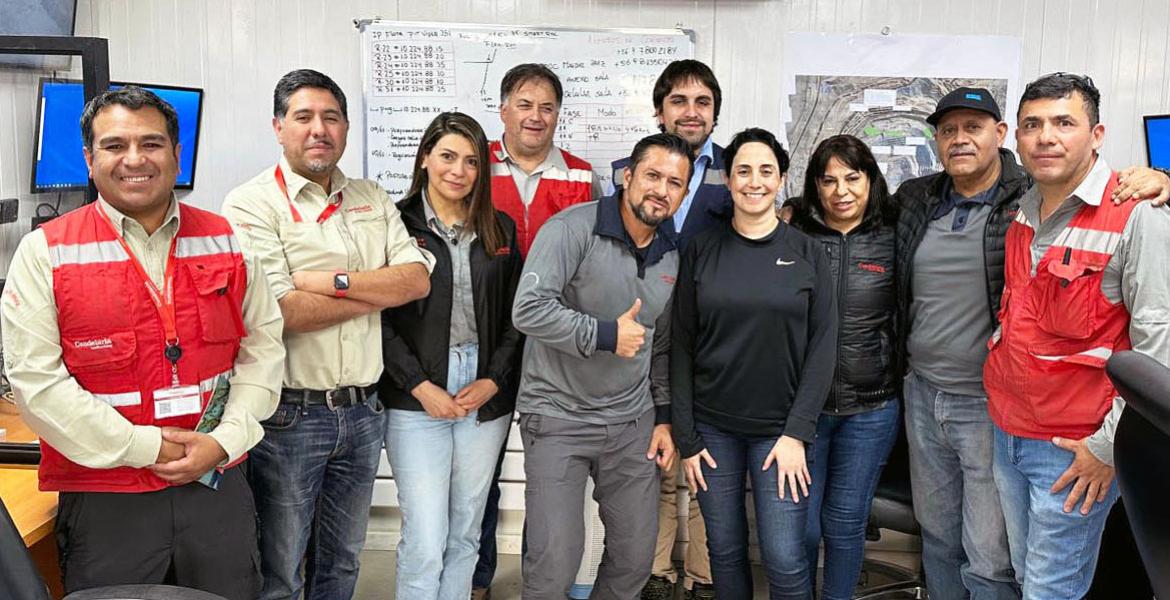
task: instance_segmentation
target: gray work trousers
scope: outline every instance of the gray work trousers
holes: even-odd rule
[[[610,425],[598,425],[534,414],[521,414],[520,429],[525,452],[526,550],[523,559],[523,599],[528,600],[566,599],[580,565],[584,541],[584,493],[588,476],[594,478],[594,494],[605,530],[605,548],[590,598],[596,600],[634,600],[640,597],[641,590],[650,575],[655,551],[659,486],[656,462],[646,458],[654,425],[654,410],[649,410],[633,421]]]

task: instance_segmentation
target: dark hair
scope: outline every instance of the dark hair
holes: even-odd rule
[[[287,114],[289,103],[289,98],[300,89],[305,87],[322,89],[330,92],[338,103],[343,117],[348,121],[347,104],[345,94],[337,84],[329,77],[317,71],[309,69],[298,69],[285,74],[277,83],[274,90],[273,103],[273,113],[275,118],[282,118]]]
[[[860,226],[867,227],[875,223],[892,224],[894,219],[894,206],[890,197],[886,181],[869,147],[857,137],[842,134],[832,136],[820,142],[810,157],[805,174],[803,195],[790,200],[793,206],[793,224],[804,231],[816,225],[818,216],[824,224],[824,209],[820,200],[818,181],[824,174],[831,159],[836,158],[850,168],[865,174],[869,181],[869,190],[866,209]]]
[[[179,129],[177,113],[171,105],[152,92],[136,86],[129,85],[118,89],[107,91],[95,97],[87,103],[81,115],[80,124],[84,147],[91,152],[93,147],[93,122],[99,112],[110,106],[119,105],[132,110],[138,110],[148,107],[158,110],[163,116],[166,122],[167,131],[173,148],[179,143]]]
[[[496,214],[491,197],[491,171],[487,138],[481,127],[472,117],[460,112],[446,112],[438,115],[427,127],[421,138],[414,166],[411,186],[408,195],[412,196],[422,192],[428,185],[428,173],[423,167],[424,159],[444,136],[451,134],[462,136],[470,142],[475,150],[478,161],[477,174],[469,196],[467,221],[483,245],[485,251],[490,256],[507,243],[505,232]]]
[[[1100,102],[1100,93],[1089,76],[1061,72],[1057,72],[1040,77],[1027,85],[1020,99],[1019,106],[1021,110],[1024,104],[1029,101],[1041,99],[1056,99],[1071,98],[1073,92],[1079,92],[1083,101],[1085,111],[1089,118],[1091,128],[1099,124]]]
[[[504,104],[509,96],[525,83],[534,80],[542,80],[547,82],[553,89],[558,107],[563,101],[563,88],[558,76],[545,65],[536,63],[524,63],[515,66],[508,70],[501,81],[500,96],[500,103]]]
[[[772,133],[761,128],[748,128],[736,134],[724,151],[723,155],[725,159],[724,171],[729,180],[733,171],[734,158],[742,146],[748,143],[761,143],[769,147],[775,155],[781,175],[787,173],[790,165],[790,156]]]
[[[683,156],[687,159],[688,167],[688,173],[685,181],[689,183],[690,177],[693,172],[694,160],[689,143],[678,135],[669,133],[659,133],[644,137],[636,143],[630,158],[628,169],[631,174],[635,173],[638,165],[646,156],[651,147],[660,147],[671,153]],[[615,182],[616,186],[621,187],[621,182]]]
[[[722,102],[721,88],[712,70],[706,64],[692,59],[676,60],[668,64],[656,81],[652,93],[653,104],[656,114],[661,114],[665,99],[675,87],[694,79],[711,90],[714,102],[714,122],[712,126],[717,124]]]

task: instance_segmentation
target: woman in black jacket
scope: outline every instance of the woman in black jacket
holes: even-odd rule
[[[812,477],[806,544],[811,572],[815,574],[818,550],[823,537],[825,551],[822,598],[826,600],[851,599],[862,566],[865,528],[879,476],[895,440],[899,425],[896,316],[895,241],[893,205],[880,169],[868,147],[854,136],[836,135],[821,142],[811,156],[805,176],[803,196],[793,200],[792,224],[821,242],[828,255],[837,291],[839,319],[836,372],[811,450]]]
[[[443,113],[434,119],[421,139],[410,194],[398,203],[404,225],[413,237],[436,258],[429,297],[383,312],[384,372],[378,391],[389,412],[385,445],[398,490],[399,505],[403,515],[402,538],[397,551],[397,597],[417,599],[466,599],[470,594],[480,535],[480,525],[495,465],[508,431],[515,401],[522,336],[512,327],[510,312],[522,265],[512,220],[492,207],[487,139],[478,123],[463,113]]]

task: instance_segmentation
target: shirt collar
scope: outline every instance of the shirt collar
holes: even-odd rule
[[[455,233],[456,235],[460,234],[463,228],[463,223],[456,223],[448,227],[442,220],[438,218],[431,204],[427,191],[424,186],[421,192],[424,217],[428,225],[433,228],[436,227],[442,231]]]
[[[1098,156],[1093,166],[1085,177],[1068,198],[1062,203],[1061,207],[1067,206],[1068,200],[1074,198],[1078,201],[1094,206],[1099,206],[1106,188],[1112,177],[1112,171],[1103,157]],[[1038,184],[1033,183],[1021,198],[1019,204],[1020,210],[1024,212],[1026,220],[1033,224],[1033,229],[1039,225],[1039,213],[1043,198]]]
[[[302,176],[294,171],[282,152],[279,163],[284,176],[290,200],[295,200],[302,190],[309,185],[314,185],[318,189],[324,192],[320,185]],[[328,196],[332,196],[343,190],[348,183],[348,179],[339,168],[335,166],[331,178],[331,192]]]
[[[125,224],[127,220],[133,221],[134,219],[117,210],[102,197],[99,194],[98,203],[113,224],[118,234],[125,237]],[[180,218],[178,203],[172,191],[169,208],[159,229],[168,226],[173,220],[177,228]]]
[[[568,171],[568,166],[559,148],[554,145],[550,149],[543,162],[528,174],[531,176],[540,174],[549,169],[555,168],[567,173]],[[501,136],[500,147],[500,156],[501,160],[510,165],[519,167],[518,163],[509,155],[506,144],[503,136]]]
[[[1072,193],[1070,197],[1075,197],[1083,202],[1092,206],[1099,206],[1106,188],[1112,176],[1112,172],[1103,157],[1098,156],[1089,172]]]
[[[708,136],[695,160],[695,164],[697,169],[700,160],[706,159],[706,164],[711,164],[714,159],[714,143],[710,136]]]
[[[600,198],[597,202],[597,213],[594,234],[600,236],[617,240],[625,244],[633,254],[636,247],[622,220],[620,208],[624,191],[618,190],[612,195]],[[665,254],[676,248],[672,227],[670,226],[671,220],[667,217],[657,227],[653,238],[647,250],[645,265],[650,266],[656,264]]]

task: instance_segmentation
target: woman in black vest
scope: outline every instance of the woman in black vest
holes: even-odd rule
[[[420,142],[410,193],[397,204],[408,233],[436,257],[429,297],[383,312],[384,370],[378,393],[389,410],[385,445],[398,489],[398,498],[403,517],[402,538],[397,551],[397,597],[423,600],[469,598],[478,551],[480,525],[496,461],[510,425],[518,380],[521,336],[511,325],[511,308],[522,265],[512,220],[492,207],[487,139],[472,117],[459,113],[442,113],[429,125]]]
[[[829,259],[837,291],[839,321],[836,371],[811,450],[811,485],[806,542],[811,578],[815,582],[818,548],[823,538],[825,551],[822,598],[826,600],[851,599],[862,567],[865,528],[879,476],[897,436],[900,410],[896,353],[895,239],[893,205],[883,176],[869,148],[855,136],[837,135],[822,141],[811,156],[805,175],[803,196],[793,200],[792,224],[821,242]]]

